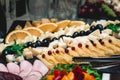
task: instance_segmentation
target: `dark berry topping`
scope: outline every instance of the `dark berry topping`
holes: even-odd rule
[[[79,33],[78,32],[74,32],[72,37],[74,38],[79,36]]]
[[[6,55],[10,53],[9,52],[8,50],[4,50],[3,49],[2,54]]]
[[[51,39],[50,38],[46,38],[42,40],[42,44],[44,47],[48,47],[48,46],[51,41]]]
[[[103,41],[99,42],[102,44],[100,45],[104,45],[104,42]]]
[[[82,44],[80,43],[78,43],[78,47],[81,48],[82,46]]]
[[[91,25],[90,30],[95,31],[96,29],[96,27],[95,26],[92,26]]]
[[[42,54],[42,58],[45,58],[45,54]]]
[[[99,41],[101,45],[104,45],[104,43],[101,38]]]
[[[93,42],[93,46],[96,46],[98,44],[94,43]]]
[[[85,35],[85,31],[83,30],[82,29],[79,33],[80,36],[84,36]]]
[[[109,43],[112,43],[112,41],[113,40],[109,39]]]
[[[31,47],[36,48],[36,43],[32,43]]]
[[[56,50],[56,53],[59,53],[59,50]]]
[[[75,47],[71,47],[71,50],[75,50]]]
[[[25,48],[29,47],[25,42],[24,48]]]
[[[101,24],[97,24],[96,27],[96,28],[100,30],[100,31],[104,29],[102,25]]]
[[[67,49],[65,49],[65,53],[69,53],[69,50]]]
[[[36,41],[36,46],[38,47],[42,46],[42,42],[39,40]]]
[[[89,48],[89,45],[84,46],[87,48]]]
[[[50,51],[48,51],[48,55],[51,55],[53,53]]]
[[[28,47],[32,46],[32,42],[28,42],[27,45]]]

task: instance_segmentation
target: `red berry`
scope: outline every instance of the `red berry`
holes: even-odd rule
[[[87,48],[89,48],[89,45],[84,46]]]
[[[112,43],[112,41],[113,40],[109,39],[109,43]]]
[[[67,49],[65,49],[65,53],[69,53],[69,50]]]
[[[75,47],[71,47],[71,50],[75,50]]]
[[[42,54],[42,58],[45,58],[45,54]]]
[[[59,53],[59,50],[56,50],[56,53]]]
[[[78,43],[78,47],[81,48],[82,46],[82,44],[80,43]]]
[[[93,46],[96,46],[96,43],[93,43]]]
[[[104,45],[104,42],[103,41],[99,42],[102,44],[100,45]]]
[[[50,51],[48,51],[48,55],[51,55],[53,53]]]

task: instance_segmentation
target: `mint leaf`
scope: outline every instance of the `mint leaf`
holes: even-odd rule
[[[120,32],[118,30],[120,26],[115,25],[113,24],[109,24],[107,27],[107,28],[112,30],[113,32],[118,33]]]

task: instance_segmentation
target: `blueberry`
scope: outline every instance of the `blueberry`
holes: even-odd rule
[[[31,47],[36,48],[36,43],[32,43]]]
[[[90,30],[89,30],[84,33],[87,35],[88,35],[93,32]]]
[[[51,41],[51,39],[49,38],[44,39],[42,41],[42,45],[45,47],[47,47]]]
[[[57,39],[59,38],[56,37],[52,38],[52,41],[59,40]]]
[[[9,50],[6,50],[6,49],[2,51],[2,55],[4,55],[4,56],[9,54],[13,54],[15,53]]]
[[[96,30],[96,26],[92,26],[91,25],[90,30],[95,31]]]
[[[5,50],[2,51],[2,54],[5,55],[9,54],[10,52],[9,51],[5,49]]]
[[[96,28],[100,30],[100,31],[104,29],[102,25],[101,24],[97,24],[96,27]]]
[[[78,32],[74,32],[72,37],[74,38],[79,36],[79,33]]]
[[[36,47],[40,47],[42,44],[43,43],[39,40],[37,40],[36,43]]]
[[[83,30],[82,29],[79,33],[80,36],[84,36],[85,35],[85,31]]]
[[[25,43],[24,48],[30,47],[26,44],[28,43]]]
[[[32,42],[28,42],[27,44],[28,48],[30,46],[32,46]]]

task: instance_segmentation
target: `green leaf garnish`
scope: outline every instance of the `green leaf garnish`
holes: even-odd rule
[[[73,68],[79,64],[59,64],[55,66],[54,66],[52,70],[52,75],[54,71],[55,70],[66,70],[68,72],[72,71]]]
[[[115,17],[117,16],[113,10],[107,5],[103,3],[102,6],[103,10],[110,16]]]
[[[119,33],[119,30],[117,29],[120,29],[120,26],[116,24],[117,25],[111,24],[110,23],[107,27],[107,28],[112,30],[113,32],[118,33]]]
[[[26,44],[16,44],[16,41],[13,42],[15,43],[11,46],[8,46],[4,49],[15,53],[17,53],[18,56],[22,56],[22,52],[24,48],[24,45]]]

